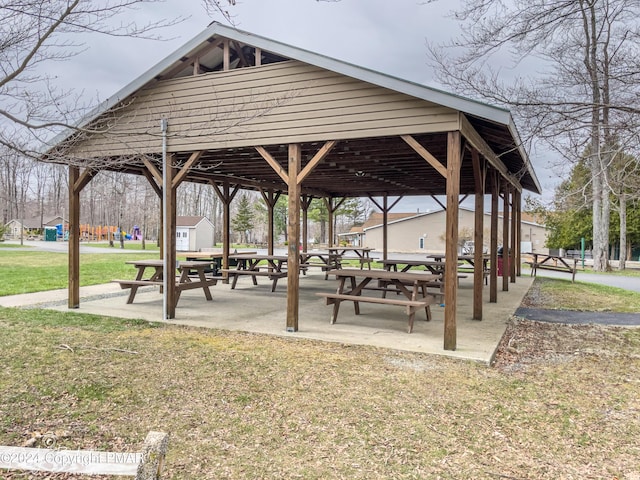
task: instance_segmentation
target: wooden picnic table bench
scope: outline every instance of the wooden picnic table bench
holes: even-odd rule
[[[373,248],[367,247],[354,247],[350,246],[348,247],[328,247],[328,252],[333,255],[339,255],[342,260],[347,260],[351,259],[345,254],[350,253],[354,254],[351,258],[358,261],[361,269],[366,265],[368,269],[371,269],[371,264],[373,260],[370,256],[370,252],[373,251]]]
[[[222,280],[224,277],[207,275],[205,271],[211,267],[211,263],[206,261],[179,261],[176,268],[180,275],[174,275],[176,294],[175,300],[177,305],[182,291],[186,290],[202,288],[204,294],[207,301],[211,301],[212,297],[209,287],[216,285],[218,280]],[[126,304],[132,304],[139,288],[145,286],[152,286],[163,287],[163,260],[157,259],[144,259],[124,262],[133,265],[138,271],[135,279],[117,279],[111,281],[119,284],[122,289],[131,289]],[[145,272],[149,269],[153,269],[153,272],[145,279]]]
[[[396,272],[381,270],[341,269],[334,272],[339,281],[339,285],[335,293],[319,292],[315,294],[324,297],[327,305],[334,305],[331,317],[331,325],[337,321],[340,303],[344,301],[353,301],[356,316],[360,314],[359,304],[364,303],[403,306],[408,317],[408,333],[412,332],[416,312],[424,307],[427,321],[431,320],[430,304],[435,303],[435,296],[427,293],[426,288],[427,284],[437,279],[437,275],[422,273]],[[363,291],[367,289],[367,285],[374,280],[389,282],[394,287],[394,291],[402,293],[405,297],[382,298],[362,295]],[[349,285],[345,290],[346,280],[349,280]],[[377,290],[381,287],[373,287]]]
[[[300,258],[301,264],[307,268],[314,267],[320,267],[323,272],[325,272],[325,280],[327,280],[330,271],[342,268],[341,262],[342,254],[320,251],[305,251],[300,253]],[[306,269],[302,271],[306,274]]]
[[[258,285],[257,280],[258,276],[268,277],[272,282],[272,286],[271,291],[274,292],[276,288],[278,280],[287,276],[287,271],[285,267],[289,257],[282,255],[237,254],[229,257],[237,261],[236,268],[230,269],[222,269],[219,271],[229,277],[233,277],[231,287],[231,289],[235,289],[238,280],[240,276],[251,276],[254,285]]]
[[[546,254],[532,253],[532,261],[526,262],[525,263],[531,266],[531,276],[535,277],[538,269],[562,272],[571,273],[572,277],[572,282],[575,282],[575,276],[577,272],[577,258],[569,259],[565,259],[564,257]],[[566,260],[573,261],[573,265],[570,265]]]

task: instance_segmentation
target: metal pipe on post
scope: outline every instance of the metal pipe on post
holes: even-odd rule
[[[168,319],[168,308],[167,295],[169,284],[168,280],[169,278],[168,259],[167,208],[169,199],[168,195],[171,187],[167,185],[167,175],[168,171],[167,158],[167,139],[168,119],[161,119],[162,147],[162,195],[163,199],[162,206],[163,236],[163,320]]]

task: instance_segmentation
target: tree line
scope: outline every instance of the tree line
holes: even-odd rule
[[[40,162],[21,155],[14,150],[0,147],[0,191],[2,226],[13,220],[34,220],[42,226],[49,218],[60,215],[64,218],[68,203],[68,176],[66,166]],[[159,239],[160,219],[160,206],[158,197],[145,177],[117,172],[101,171],[85,188],[81,194],[81,223],[93,226],[116,226],[128,233],[136,225],[141,228],[146,240],[155,240]],[[268,223],[268,209],[258,192],[244,191],[231,204],[231,221],[233,240],[237,242],[262,244],[267,242]],[[178,188],[177,216],[205,216],[215,224],[215,243],[222,241],[221,229],[223,210],[221,202],[210,185],[185,182]],[[372,211],[369,202],[362,199],[347,199],[334,214],[334,232],[347,232],[355,225],[361,225]],[[327,243],[327,224],[329,217],[325,203],[320,199],[313,199],[308,212],[310,223],[310,240],[316,243]],[[274,208],[274,230],[277,240],[286,241],[288,208],[286,196],[280,196]]]
[[[530,146],[543,146],[555,157],[556,173],[566,179],[572,174],[566,167],[580,165],[586,179],[577,191],[561,185],[550,208],[570,205],[582,195],[580,201],[590,209],[591,239],[595,271],[609,270],[610,246],[614,240],[611,228],[613,215],[618,214],[622,256],[628,249],[624,243],[628,204],[637,201],[637,184],[640,173],[640,44],[640,0],[466,0],[455,14],[464,32],[447,45],[430,45],[430,55],[440,81],[455,91],[510,108],[523,128],[525,142]]]

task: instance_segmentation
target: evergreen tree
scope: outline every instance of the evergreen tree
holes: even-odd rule
[[[247,243],[249,240],[249,233],[254,227],[254,223],[255,213],[247,194],[243,194],[239,200],[237,212],[231,223],[234,230],[239,236],[240,243]]]

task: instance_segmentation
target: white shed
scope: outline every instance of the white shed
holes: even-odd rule
[[[214,245],[214,225],[208,218],[201,216],[177,216],[176,221],[176,251],[200,251],[205,248],[212,248]]]

